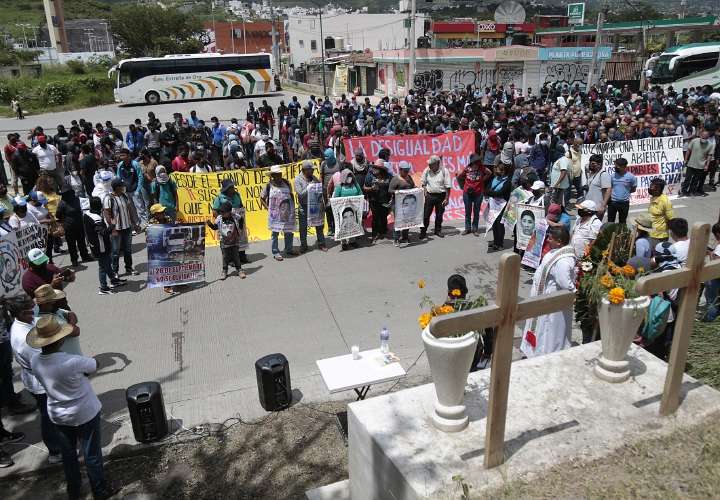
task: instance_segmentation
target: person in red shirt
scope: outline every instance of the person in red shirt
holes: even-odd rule
[[[172,162],[172,172],[188,172],[191,166],[191,162],[189,156],[189,152],[186,146],[180,146],[179,153]]]
[[[458,182],[462,184],[463,194],[463,198],[465,209],[465,231],[461,234],[466,235],[472,232],[477,236],[479,233],[479,223],[480,207],[482,202],[485,182],[492,176],[492,172],[488,168],[483,165],[482,157],[477,154],[472,154],[469,159],[469,163],[457,177]]]
[[[55,289],[62,290],[65,282],[71,282],[75,280],[75,275],[73,271],[69,269],[61,269],[54,265],[49,263],[49,259],[45,253],[39,249],[31,249],[27,256],[29,268],[23,275],[22,280],[22,287],[29,297],[34,297],[34,293],[37,288],[45,284],[50,284]]]

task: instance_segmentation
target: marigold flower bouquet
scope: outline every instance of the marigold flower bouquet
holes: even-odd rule
[[[487,305],[485,298],[480,296],[473,298],[468,296],[462,297],[463,293],[458,289],[451,290],[448,298],[444,304],[437,304],[427,295],[423,296],[419,305],[422,312],[418,318],[418,323],[421,330],[425,329],[434,317],[440,316],[463,310],[467,310]],[[418,280],[418,288],[424,289],[426,285],[424,280]],[[463,332],[455,336],[459,337],[468,332]]]

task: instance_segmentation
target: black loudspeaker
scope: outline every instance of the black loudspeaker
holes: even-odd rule
[[[139,442],[152,442],[163,438],[169,433],[161,387],[158,382],[144,382],[133,385],[126,390],[127,403],[135,439]]]
[[[265,356],[257,360],[255,364],[260,404],[267,411],[277,411],[289,407],[292,399],[291,384],[288,359],[282,354],[277,353]]]

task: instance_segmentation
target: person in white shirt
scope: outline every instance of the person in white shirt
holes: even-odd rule
[[[33,310],[34,303],[25,296],[8,302],[8,309],[14,320],[10,329],[10,340],[14,358],[21,369],[20,378],[24,386],[35,398],[40,416],[41,435],[44,443],[48,449],[49,455],[48,462],[51,464],[62,463],[62,458],[55,425],[50,421],[47,410],[47,398],[45,390],[32,371],[30,364],[32,357],[41,351],[32,347],[26,342],[26,338],[34,323]]]
[[[595,202],[591,200],[585,200],[581,203],[576,205],[578,212],[578,217],[571,238],[571,244],[578,259],[582,259],[585,253],[586,248],[594,242],[602,226],[602,222],[597,216],[597,206]]]
[[[672,250],[675,255],[678,262],[683,266],[686,264],[688,257],[689,245],[690,243],[688,237],[688,223],[686,219],[682,218],[674,218],[669,220],[667,224],[670,237],[673,241]]]
[[[73,332],[72,325],[60,325],[54,315],[41,317],[27,335],[27,343],[32,347],[43,351],[32,356],[30,364],[31,369],[45,390],[47,397],[47,410],[50,419],[57,428],[69,498],[80,498],[82,482],[76,447],[79,440],[94,499],[106,499],[111,497],[114,492],[109,489],[105,478],[102,453],[100,413],[102,405],[94,392],[87,376],[97,371],[98,367],[97,361],[92,358],[64,353],[60,349],[65,338]]]
[[[40,170],[45,172],[55,180],[56,184],[56,188],[62,185],[64,173],[62,166],[62,156],[55,146],[47,143],[47,139],[45,135],[39,135],[37,138],[38,145],[33,148],[32,152],[36,157],[38,161]]]
[[[9,218],[8,223],[12,229],[19,230],[17,229],[22,229],[34,224],[39,224],[39,221],[31,214],[27,211],[27,203],[25,199],[21,197],[16,197],[13,202],[14,208],[14,214]]]

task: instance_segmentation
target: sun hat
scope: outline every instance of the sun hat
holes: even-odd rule
[[[583,209],[593,211],[597,211],[597,206],[595,202],[591,200],[584,200],[582,203],[574,205],[579,209]]]
[[[27,256],[29,262],[35,265],[41,265],[48,262],[49,260],[48,256],[44,252],[44,251],[38,248],[33,248],[28,252]]]
[[[531,187],[531,190],[535,191],[543,189],[547,188],[546,187],[545,183],[542,181],[538,180],[534,182]]]
[[[155,215],[156,214],[165,212],[166,209],[167,208],[159,203],[156,203],[151,206],[149,210],[151,214]]]
[[[221,184],[221,193],[226,193],[229,189],[234,187],[235,186],[234,182],[230,179],[224,179]]]
[[[282,167],[279,165],[272,165],[270,169],[270,174],[282,174]]]
[[[71,334],[74,328],[72,325],[68,324],[61,325],[58,321],[55,315],[43,315],[38,320],[34,328],[27,334],[26,341],[31,347],[40,348],[50,345]]]
[[[652,218],[648,215],[642,215],[635,218],[634,223],[639,229],[644,231],[649,232],[653,230],[652,225]]]
[[[55,289],[49,284],[44,284],[37,288],[34,293],[34,299],[37,304],[42,304],[59,300],[63,299],[67,296],[63,291]]]

